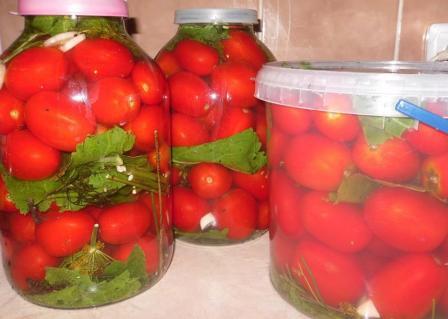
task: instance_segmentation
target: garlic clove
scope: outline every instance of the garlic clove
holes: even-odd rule
[[[357,311],[363,318],[367,318],[371,319],[376,318],[381,318],[381,317],[372,300],[368,299],[364,301],[357,307]]]
[[[79,33],[73,31],[72,32],[68,32],[60,33],[46,40],[43,45],[46,47],[56,46],[60,45],[73,38]]]
[[[80,34],[69,40],[59,47],[59,48],[62,52],[66,52],[72,49],[76,46],[82,42],[86,39],[86,36],[84,34]]]
[[[208,213],[202,217],[200,221],[200,227],[202,231],[206,230],[210,228],[216,227],[217,223],[215,216],[212,213]]]

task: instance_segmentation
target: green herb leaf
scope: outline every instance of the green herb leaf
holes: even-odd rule
[[[67,16],[35,16],[31,22],[31,27],[39,32],[47,33],[52,36],[61,33],[74,30],[77,24],[77,20]]]
[[[364,135],[368,144],[371,145],[379,145],[383,143],[389,139],[395,137],[401,137],[402,134],[410,128],[414,127],[415,123],[415,120],[408,118],[389,117],[367,116],[359,116],[363,130]]]
[[[112,157],[110,156],[122,154],[130,150],[133,146],[136,138],[119,127],[112,128],[114,129],[109,130],[102,134],[87,138],[84,142],[78,145],[75,152],[71,156],[69,164],[72,169],[91,162],[96,162],[119,161],[117,157]],[[119,163],[115,162],[115,165],[120,165]]]
[[[336,192],[330,195],[330,199],[335,202],[359,203],[363,203],[370,193],[380,185],[368,177],[361,174],[356,173],[349,176],[345,177],[341,184]]]
[[[162,176],[158,179],[156,173],[152,173],[146,157],[134,157],[124,156],[123,153],[129,151],[133,146],[135,140],[134,136],[117,127],[102,134],[89,137],[81,144],[77,146],[76,152],[74,152],[66,158],[62,167],[56,176],[40,181],[27,181],[19,180],[9,175],[0,164],[0,170],[12,200],[22,213],[27,213],[34,205],[42,212],[47,211],[52,202],[56,202],[62,211],[71,210],[79,210],[90,204],[104,205],[109,203],[116,202],[115,197],[119,196],[122,201],[124,189],[129,194],[129,187],[135,186],[137,190],[158,191],[160,181],[162,191],[166,189],[166,178]],[[118,172],[116,167],[121,165],[127,172]],[[128,180],[128,175],[133,175],[133,181]]]
[[[60,181],[54,178],[40,181],[23,181],[15,178],[8,174],[2,164],[0,164],[0,172],[8,190],[10,198],[20,212],[25,213],[29,211],[30,206],[34,203],[39,203],[38,209],[45,212],[50,206],[52,201],[46,198],[48,195],[58,189],[61,185]]]
[[[251,174],[255,173],[265,166],[267,161],[265,153],[261,149],[261,144],[255,132],[251,128],[227,138],[218,140],[213,142],[191,147],[175,147],[172,152],[173,162],[177,164],[191,165],[203,162],[213,163],[217,163],[235,171]]]
[[[40,304],[61,308],[72,308],[87,307],[114,302],[127,298],[134,295],[147,283],[148,279],[145,268],[146,263],[144,254],[140,247],[136,246],[126,262],[121,262],[115,261],[106,268],[101,280],[95,281],[87,275],[81,274],[77,271],[64,268],[47,268],[46,273],[46,281],[53,291],[48,293],[28,295],[26,297]]]
[[[167,44],[166,49],[168,50],[172,50],[178,42],[184,39],[191,39],[195,40],[211,46],[219,50],[220,52],[221,48],[220,41],[229,38],[228,30],[225,26],[219,25],[209,25],[205,26],[191,25],[184,25],[180,27],[178,32],[174,38]]]

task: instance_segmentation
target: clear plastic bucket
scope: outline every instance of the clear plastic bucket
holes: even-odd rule
[[[271,246],[271,280],[277,291],[300,311],[314,318],[440,318],[448,316],[448,270],[445,265],[448,258],[448,208],[446,201],[448,194],[448,135],[432,126],[434,122],[422,123],[397,111],[397,103],[402,100],[418,105],[420,112],[427,112],[438,120],[437,128],[444,129],[443,117],[447,115],[448,95],[448,67],[440,63],[361,62],[330,62],[298,63],[278,62],[265,65],[257,77],[256,97],[268,102],[268,168],[270,176]]]

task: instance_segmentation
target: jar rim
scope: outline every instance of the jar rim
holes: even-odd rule
[[[253,9],[231,8],[196,8],[192,9],[180,9],[175,11],[175,24],[202,23],[230,23],[253,24],[257,24],[258,20],[257,11]]]
[[[23,16],[34,15],[70,15],[93,16],[127,17],[129,16],[128,12],[128,8],[126,0],[69,0],[71,1],[61,0],[46,1],[38,0],[18,0],[18,14]]]

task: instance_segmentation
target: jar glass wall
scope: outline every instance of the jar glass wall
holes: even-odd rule
[[[82,308],[102,305],[129,298],[154,285],[167,270],[173,253],[173,238],[171,226],[170,183],[170,135],[168,86],[160,69],[133,41],[126,33],[122,16],[102,16],[97,7],[96,16],[58,12],[54,15],[25,13],[25,28],[22,34],[1,56],[1,71],[0,110],[1,158],[0,201],[3,261],[11,284],[25,299],[41,305],[58,308]]]
[[[168,78],[171,95],[173,163],[173,220],[177,237],[183,240],[199,244],[222,245],[237,243],[257,237],[265,232],[269,224],[266,160],[265,151],[266,130],[265,103],[254,98],[255,81],[256,73],[265,62],[273,60],[273,54],[255,37],[254,26],[257,22],[257,11],[242,9],[189,9],[176,11],[176,21],[179,25],[177,33],[158,54],[156,60]]]

